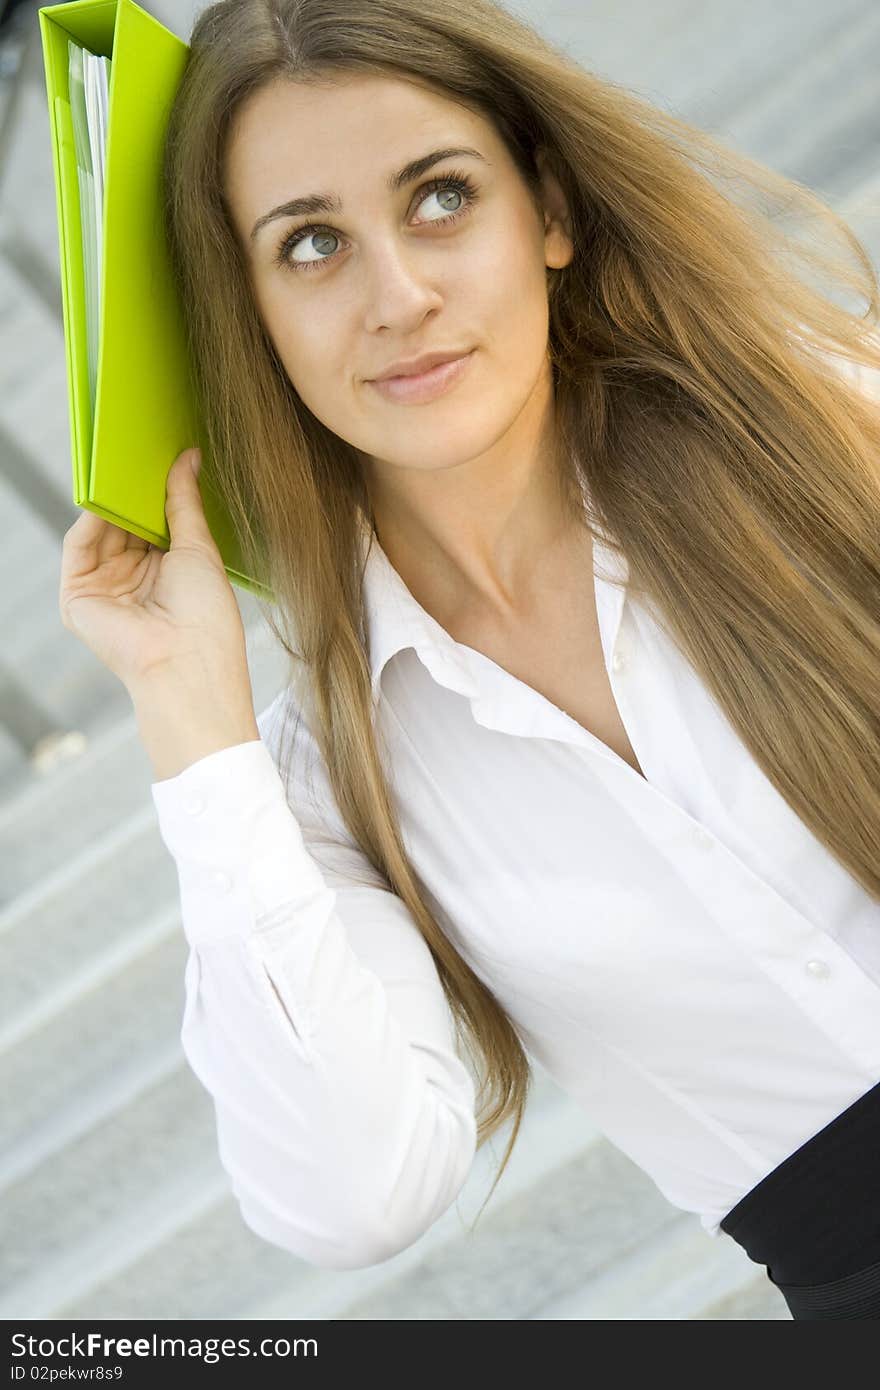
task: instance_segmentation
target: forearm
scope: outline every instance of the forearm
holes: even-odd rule
[[[245,1223],[266,1240],[319,1267],[350,1270],[375,1265],[414,1243],[452,1204],[467,1178],[476,1148],[475,1086],[456,1048],[454,1025],[428,945],[405,903],[384,886],[364,855],[353,866],[351,848],[337,839],[346,871],[319,826],[323,865],[313,857],[289,801],[304,807],[305,781],[282,781],[269,742],[247,742],[152,788],[163,840],[177,861],[182,925],[190,946],[180,1040],[193,1072],[214,1099],[221,1158]],[[313,764],[307,776],[309,798],[316,792]],[[324,873],[328,861],[336,867],[331,885]],[[304,821],[314,832],[314,803]]]
[[[211,753],[260,737],[249,683],[237,682],[225,689],[210,690],[185,678],[164,677],[130,693],[135,712],[139,735],[151,761],[154,782],[172,778],[195,762]]]

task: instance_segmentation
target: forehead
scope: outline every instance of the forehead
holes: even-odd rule
[[[376,173],[383,175],[430,148],[429,140],[439,146],[452,143],[453,136],[488,150],[498,144],[490,123],[447,93],[419,80],[391,75],[348,73],[306,82],[279,79],[250,96],[239,111],[230,131],[225,163],[226,179],[233,202],[245,217],[285,198],[337,187],[341,193],[343,176],[355,192],[376,183]]]

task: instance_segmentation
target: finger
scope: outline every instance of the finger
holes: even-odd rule
[[[101,561],[129,549],[145,549],[148,542],[88,509],[81,511],[76,520],[64,535],[62,546],[62,563],[68,565],[81,563],[84,557]]]
[[[62,587],[75,576],[95,569],[106,552],[112,534],[121,530],[94,512],[83,510],[63,537],[60,566]]]
[[[63,546],[71,550],[93,547],[104,535],[112,524],[94,512],[87,510],[82,510],[76,520],[66,532],[63,538]]]
[[[166,484],[166,510],[172,547],[188,544],[199,543],[216,550],[216,545],[206,519],[200,491],[193,465],[197,449],[188,449],[178,456],[168,473]]]

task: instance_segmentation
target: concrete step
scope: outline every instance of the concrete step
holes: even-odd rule
[[[689,1320],[721,1317],[720,1308],[748,1299],[754,1310],[752,1316],[759,1318],[790,1317],[785,1300],[760,1267],[750,1260],[741,1247],[724,1234],[712,1239],[689,1214],[682,1214],[659,1227],[568,1297],[548,1301],[535,1316],[541,1320]]]
[[[318,1284],[338,1301],[352,1285],[336,1271],[319,1271],[257,1237],[244,1224],[216,1156],[213,1105],[185,1065],[172,1065],[163,1076],[145,1077],[142,1089],[67,1143],[63,1150],[34,1165],[3,1192],[3,1202],[14,1212],[1,1284],[15,1291],[11,1299],[0,1300],[0,1316],[80,1317],[135,1316],[148,1307],[155,1318],[172,1295],[167,1276],[171,1252],[175,1271],[196,1271],[173,1290],[175,1317],[231,1317],[230,1290],[237,1290],[238,1316],[248,1317],[241,1304],[264,1305],[284,1287],[295,1302],[315,1300]],[[519,1162],[533,1183],[558,1164],[560,1149],[584,1149],[599,1138],[563,1094],[550,1092],[534,1102],[542,1123],[521,1136]],[[387,1278],[393,1264],[410,1265],[462,1225],[455,1206],[414,1247],[376,1269],[340,1273]],[[486,1195],[497,1152],[482,1151],[459,1203],[477,1186],[479,1201]],[[503,1178],[492,1201],[499,1207],[516,1196],[516,1183],[505,1189]],[[206,1256],[232,1237],[220,1262]],[[105,1182],[95,1185],[94,1173],[105,1174]],[[190,1180],[190,1172],[199,1172],[199,1185]],[[180,1305],[182,1288],[192,1292]]]
[[[158,833],[152,803],[125,820],[74,859],[63,862],[0,913],[0,1052],[47,1022],[105,974],[117,974],[138,951],[140,935],[153,932],[155,919],[169,919],[166,932],[180,931],[177,869]]]
[[[391,1288],[356,1299],[344,1312],[347,1319],[421,1320],[425,1319],[530,1320],[549,1301],[570,1296],[678,1216],[646,1175],[603,1138],[553,1166],[544,1177],[495,1211],[485,1211],[475,1239],[462,1235],[431,1255]]]
[[[595,1144],[605,1143],[581,1113],[544,1073],[539,1072],[513,1157],[473,1236],[466,1234],[465,1222],[472,1220],[489,1189],[504,1144],[497,1138],[478,1153],[469,1179],[455,1204],[413,1246],[378,1266],[365,1270],[333,1271],[313,1267],[253,1236],[224,1201],[182,1226],[164,1246],[145,1251],[124,1269],[56,1308],[52,1316],[77,1319],[99,1316],[130,1317],[148,1309],[151,1316],[257,1319],[279,1317],[336,1319],[356,1315],[362,1299],[371,1298],[383,1308],[376,1316],[397,1318],[400,1299],[412,1278],[422,1278],[438,1257],[445,1258],[451,1245],[458,1247],[457,1261],[461,1261],[463,1240],[477,1257],[484,1227],[537,1185],[552,1181],[566,1155],[582,1155]],[[180,1273],[179,1286],[170,1290],[167,1275],[169,1264]],[[510,1256],[524,1262],[523,1277],[528,1253],[524,1247]]]
[[[190,1220],[202,1202],[215,1201],[227,1190],[217,1156],[213,1109],[204,1091],[187,1066],[181,1063],[70,1141],[38,1163],[3,1190],[5,1237],[0,1260],[0,1284],[7,1292],[0,1300],[0,1316],[50,1317],[52,1308],[101,1274],[124,1267],[139,1249],[159,1244],[183,1221]]]
[[[472,1227],[494,1181],[509,1138],[509,1124],[477,1152],[470,1175],[457,1200],[417,1243],[382,1264],[368,1269],[344,1272],[342,1281],[334,1271],[312,1270],[308,1282],[298,1278],[278,1283],[267,1297],[242,1305],[241,1317],[250,1319],[301,1318],[335,1319],[357,1315],[362,1302],[368,1299],[377,1319],[396,1319],[406,1316],[406,1290],[411,1280],[454,1284],[461,1266],[478,1259],[484,1238],[513,1203],[518,1211],[531,1194],[554,1183],[561,1167],[587,1153],[593,1146],[608,1144],[588,1118],[537,1063],[520,1132],[506,1169],[472,1232]],[[522,1241],[512,1240],[509,1258],[520,1261],[529,1255],[526,1234]],[[510,1223],[515,1232],[516,1218]]]
[[[140,955],[133,955],[112,973],[108,973],[0,1055],[0,1085],[6,1101],[0,1116],[0,1181],[16,1180],[36,1164],[52,1161],[62,1165],[66,1149],[79,1135],[91,1111],[103,1112],[111,1101],[116,1106],[127,1104],[130,1089],[136,1092],[143,1072],[150,1073],[159,1055],[172,1059],[175,1068],[186,1064],[178,1042],[185,1001],[184,974],[188,948],[173,917],[156,914],[154,933],[143,932],[138,944],[145,943]]]
[[[139,735],[130,697],[118,681],[125,703],[126,715],[93,733],[81,755],[58,765],[47,775],[25,779],[0,805],[0,909],[9,907],[17,898],[83,854],[85,871],[102,837],[113,833],[117,826],[151,806],[152,767]],[[254,621],[246,628],[248,661],[255,709],[259,714],[284,684],[288,658],[264,627]]]

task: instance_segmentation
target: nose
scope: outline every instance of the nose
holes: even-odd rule
[[[414,247],[405,248],[392,240],[371,254],[369,267],[365,280],[366,309],[364,317],[368,331],[374,332],[381,327],[393,328],[402,332],[410,330],[429,312],[442,306],[443,297],[429,264],[427,252]]]

